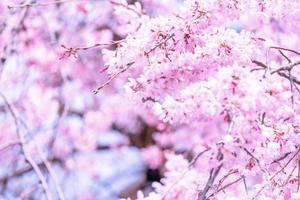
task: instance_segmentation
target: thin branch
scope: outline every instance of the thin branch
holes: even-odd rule
[[[114,42],[110,43],[112,44],[102,44],[98,43],[91,46],[81,47],[68,47],[64,45],[60,45],[65,49],[65,51],[61,57],[59,58],[62,59],[66,57],[74,56],[76,59],[78,55],[78,51],[81,51],[90,49],[99,47],[104,46],[111,46],[109,45],[114,44]]]
[[[289,57],[285,55],[282,50],[279,49],[280,54],[290,63],[291,63],[291,59],[289,58],[287,58]]]
[[[227,135],[230,135],[232,132],[235,121],[234,120],[234,115],[230,120],[230,122],[228,128],[226,132]]]
[[[300,151],[300,150],[299,146],[298,149],[295,153],[283,167],[270,178],[272,179],[286,168],[291,161],[295,158]]]
[[[265,64],[261,62],[256,60],[252,60],[252,63],[256,64],[258,66],[262,67],[264,69],[268,68],[266,64],[265,66]]]
[[[24,174],[29,172],[33,169],[31,165],[25,165],[25,166],[11,173],[7,174],[3,175],[5,176],[0,177],[0,183],[2,183],[6,181],[7,180],[24,175]],[[53,157],[48,160],[50,162],[54,162],[58,164],[62,164],[60,160],[57,158]],[[38,167],[44,170],[45,169],[45,165],[44,163],[40,161],[40,162],[37,163]]]
[[[294,94],[293,96],[294,92],[293,93],[294,89],[294,86],[293,88],[294,84],[293,79],[291,74],[291,70],[289,71],[288,72],[288,78],[290,82],[290,85],[291,95],[292,93],[291,97],[291,101],[294,106]]]
[[[128,63],[125,68],[124,68],[118,72],[114,74],[105,82],[92,92],[95,94],[96,94],[103,88],[108,85],[118,76],[122,73],[123,73],[129,69],[135,62],[130,62],[132,63]]]
[[[232,170],[230,170],[227,174],[220,179],[218,184],[216,188],[216,190],[218,190],[227,178],[232,175],[237,173],[239,171],[236,169]]]
[[[294,172],[297,166],[295,165],[288,176],[286,180],[282,185],[281,187],[286,186],[284,185],[288,184],[289,181],[292,176],[292,175]]]
[[[287,51],[291,52],[300,56],[300,53],[294,50],[293,50],[286,48],[273,46],[269,48],[271,49],[275,49],[280,50]]]
[[[0,145],[0,151],[2,151],[6,149],[7,148],[12,147],[10,146],[20,145],[21,144],[19,140],[13,140],[15,141],[10,141]]]
[[[227,184],[220,188],[215,192],[211,194],[207,197],[207,199],[213,196],[217,193],[224,190],[225,189],[231,186],[232,185],[233,185],[243,179],[243,176],[239,178],[234,181]]]
[[[293,80],[293,84],[297,91],[300,93],[300,89],[299,88]],[[299,82],[300,82],[300,81],[299,80]]]
[[[279,163],[279,161],[283,160],[289,156],[287,155],[289,155],[293,152],[288,152],[286,153],[282,156],[277,159],[276,159],[270,164]]]
[[[250,156],[256,161],[260,169],[264,172],[266,172],[265,168],[264,170],[260,163],[259,161],[260,160],[256,158],[249,150],[244,147],[240,146],[240,148],[241,148]]]
[[[241,177],[243,178],[243,181],[246,193],[248,196],[248,188],[246,182],[245,176]]]
[[[291,78],[294,84],[296,84],[300,85],[300,81],[296,78],[297,77],[291,76]],[[279,75],[287,79],[290,79],[289,75],[288,75],[283,72],[278,72],[278,76]]]
[[[159,42],[157,43],[159,44],[157,44],[148,51],[144,53],[146,54],[144,55],[149,55],[149,53],[153,52],[155,50],[163,44],[164,44],[169,40],[175,36],[174,32],[173,34],[171,34],[165,38],[163,39]]]
[[[253,63],[260,67],[260,68],[251,69],[250,72],[261,70],[264,70],[264,74],[263,77],[265,78],[266,75],[269,68],[267,65],[261,62],[256,60],[252,60]]]
[[[190,169],[196,162],[203,154],[210,150],[210,148],[208,148],[204,150],[196,155],[191,161],[188,167]]]

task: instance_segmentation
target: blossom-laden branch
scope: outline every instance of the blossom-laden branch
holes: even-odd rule
[[[112,75],[111,76],[108,80],[92,92],[95,94],[96,94],[103,88],[108,85],[116,78],[121,74],[128,70],[130,67],[130,66],[134,64],[136,62],[131,62],[125,65],[127,66],[118,72]],[[107,45],[105,44],[97,44],[90,47],[82,47],[72,48],[68,48],[63,45],[62,47],[67,49],[67,50],[63,56],[66,54],[68,57],[72,55],[75,57],[77,57],[77,51],[80,50],[85,50],[96,47],[104,45]],[[166,36],[147,52],[144,52],[145,55],[148,59],[149,61],[149,54],[154,51],[163,44],[166,45],[166,42],[175,36],[175,34],[171,34]],[[122,41],[115,41],[117,42],[113,42],[116,44]]]
[[[277,175],[284,171],[284,170],[294,159],[299,153],[300,151],[300,147],[298,147],[296,151],[292,157],[283,165],[280,169],[269,178],[267,179],[270,181],[274,179]],[[268,183],[267,183],[263,185],[260,190],[256,193],[252,199],[253,200],[257,198],[266,187],[267,187]]]

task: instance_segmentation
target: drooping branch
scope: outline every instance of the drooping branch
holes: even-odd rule
[[[57,177],[53,169],[52,168],[51,163],[43,156],[41,151],[38,145],[35,140],[33,135],[32,135],[30,130],[28,126],[23,119],[20,118],[20,123],[24,126],[27,131],[27,132],[30,136],[34,144],[37,149],[38,154],[42,161],[42,162],[49,173],[54,183],[54,187],[57,193],[60,200],[65,200],[65,198],[61,188],[60,188]]]
[[[0,94],[0,95],[8,109],[14,120],[15,125],[16,127],[16,131],[18,136],[22,151],[24,155],[26,161],[29,163],[39,179],[43,188],[45,193],[48,200],[52,200],[52,198],[50,192],[49,187],[47,183],[46,179],[41,171],[39,167],[35,162],[28,152],[26,147],[24,137],[20,130],[19,121],[17,116],[13,109],[10,105],[6,97],[1,93]]]

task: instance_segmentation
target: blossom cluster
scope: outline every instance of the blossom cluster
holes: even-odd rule
[[[175,173],[173,169],[169,169],[163,182],[149,197],[140,195],[138,199],[231,199],[238,196],[253,199],[297,199],[300,182],[298,174],[299,168],[299,108],[300,98],[299,63],[299,29],[295,24],[300,15],[300,1],[284,1],[267,0],[255,1],[221,0],[204,1],[200,0],[186,0],[180,9],[171,15],[145,18],[141,21],[141,25],[137,31],[129,35],[119,44],[118,48],[112,51],[108,50],[104,52],[104,60],[110,74],[125,73],[129,77],[125,89],[134,101],[144,104],[145,108],[155,113],[167,127],[156,134],[155,138],[161,147],[190,152],[197,158],[200,149],[207,148],[208,152],[199,158],[195,165],[182,167],[192,173],[197,172],[196,179],[190,180],[191,176],[185,175],[178,183],[168,175],[174,173],[179,177],[184,170]],[[165,196],[170,186],[175,185],[176,191],[171,191]],[[201,184],[203,178],[208,181],[206,185]]]

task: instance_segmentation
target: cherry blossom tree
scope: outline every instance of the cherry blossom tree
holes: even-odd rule
[[[106,151],[121,153],[135,145],[148,170],[147,175],[153,177],[157,175],[153,183],[132,189],[131,193],[140,190],[135,197],[117,194],[115,198],[124,198],[152,200],[273,199],[300,199],[300,142],[299,138],[300,94],[300,62],[299,39],[300,2],[296,0],[264,0],[252,1],[230,0],[212,0],[158,1],[152,0],[130,1],[65,0],[47,1],[8,1],[0,2],[0,59],[0,91],[1,107],[0,160],[4,167],[0,182],[3,198],[14,199],[38,199],[41,195],[47,199],[110,199],[100,196],[97,181],[103,180],[107,172],[99,173],[98,169],[105,168],[96,164],[98,152]],[[78,191],[71,191],[69,178],[75,173],[84,184]],[[104,138],[114,137],[117,131],[123,136],[120,142],[107,144]]]
[[[96,95],[92,91],[100,83],[108,78],[101,53],[103,48],[115,49],[119,42],[129,33],[135,30],[139,23],[142,2],[126,4],[118,1],[74,0],[35,1],[5,0],[0,2],[0,130],[0,199],[115,199],[119,196],[128,196],[130,192],[135,192],[135,187],[141,187],[146,178],[146,168],[141,155],[136,147],[143,148],[152,143],[149,139],[144,139],[144,135],[151,135],[155,128],[156,118],[151,112],[136,108],[136,104],[125,97],[123,89],[124,80],[119,79]],[[165,13],[172,12],[165,4],[156,2],[155,6]],[[152,3],[148,0],[146,12],[154,16]],[[108,167],[116,158],[120,163],[114,163],[115,167]],[[131,181],[127,176],[135,176]]]
[[[298,137],[299,129],[299,72],[299,30],[296,22],[300,15],[300,1],[248,1],[220,0],[211,1],[187,0],[180,9],[170,16],[144,17],[138,30],[125,38],[115,50],[104,50],[104,60],[109,74],[114,77],[124,73],[128,74],[128,81],[124,87],[134,101],[141,103],[159,117],[164,126],[154,137],[160,147],[171,147],[173,151],[180,150],[193,155],[191,160],[181,154],[168,154],[165,175],[161,182],[154,185],[155,190],[148,195],[139,194],[138,199],[233,199],[237,198],[248,199],[298,199],[300,180],[299,141]],[[106,85],[100,85],[100,90]]]

